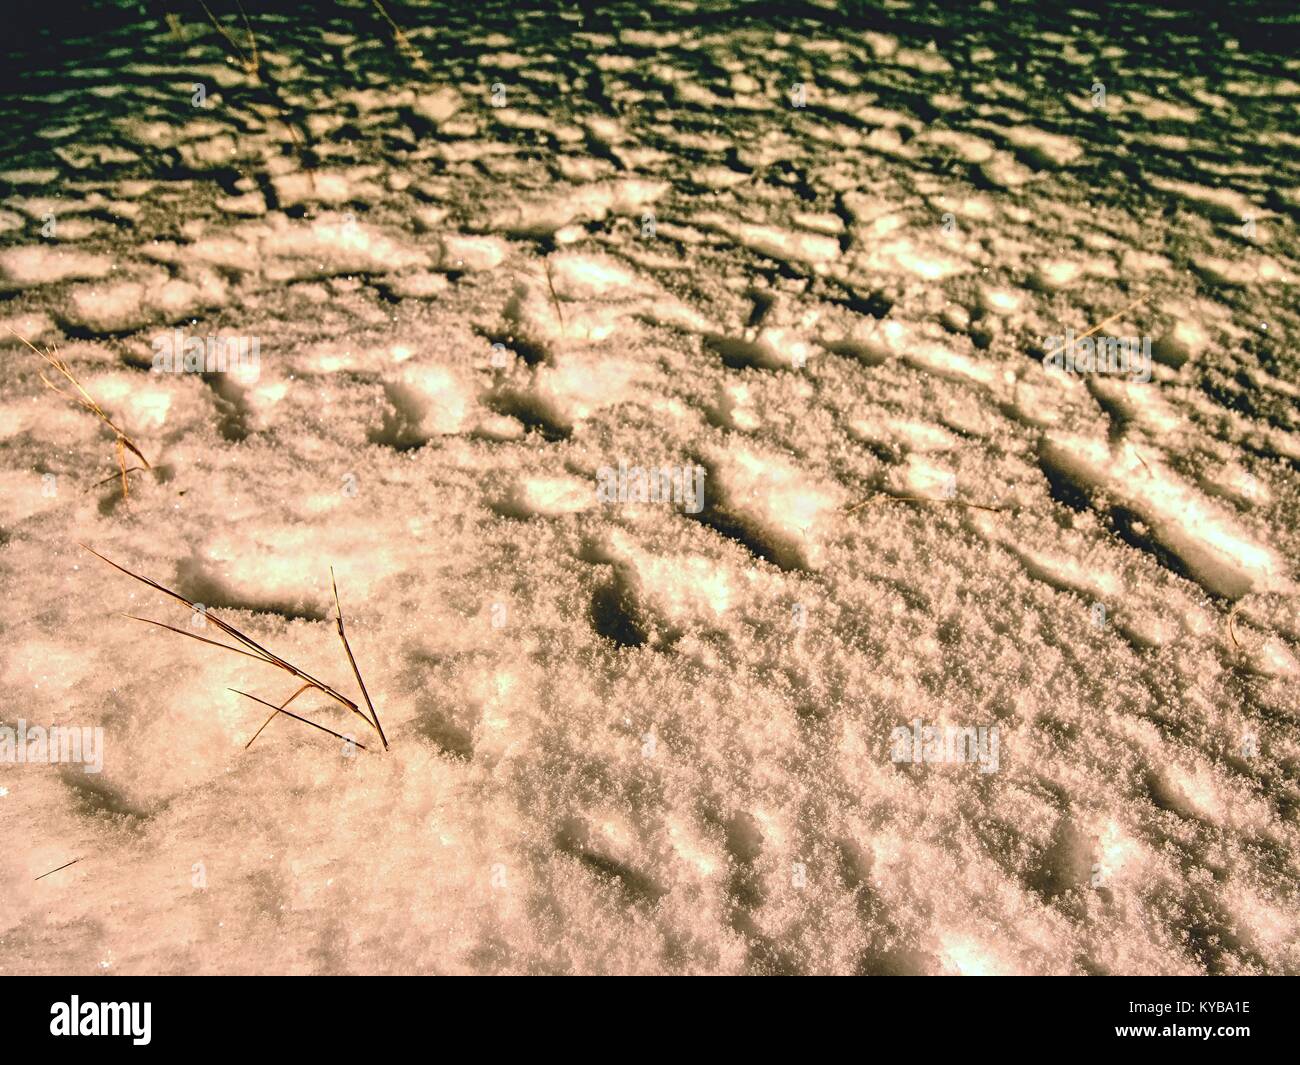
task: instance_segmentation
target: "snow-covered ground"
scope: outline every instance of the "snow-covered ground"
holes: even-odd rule
[[[0,727],[0,931],[0,972],[1292,973],[1299,971],[1300,383],[1297,316],[1300,62],[1286,45],[1296,23],[1165,15],[1116,4],[1065,14],[997,1],[961,16],[899,2],[838,12],[828,1],[765,17],[691,1],[532,12],[517,3],[259,5],[213,0],[226,41],[195,6],[8,33],[0,185]],[[213,640],[214,623],[100,563],[80,543],[175,590],[361,704],[333,619],[333,566],[355,657],[390,743],[317,692],[298,697],[295,711],[366,745],[363,751],[282,715],[244,750],[268,711],[231,688],[281,703],[298,685],[278,669],[120,616],[135,613]],[[41,383],[42,361],[8,330],[57,353],[152,464],[120,489],[113,432]],[[1129,374],[1051,370],[1043,356],[1102,323],[1098,336],[1148,338],[1152,362]],[[102,738],[102,765],[18,761],[18,728],[83,727]],[[200,374],[157,358],[213,335],[243,339],[245,358]],[[666,474],[642,502],[635,468]]]

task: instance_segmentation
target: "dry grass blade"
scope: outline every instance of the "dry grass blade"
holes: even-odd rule
[[[565,328],[561,305],[555,288],[553,283],[552,272],[549,260],[544,260],[543,264],[549,291],[561,330]]]
[[[362,749],[366,749],[364,745],[357,741],[290,711],[283,706],[278,707],[256,696],[232,688],[228,690],[262,704],[271,707],[277,715],[282,713],[327,733],[336,738],[354,744]]]
[[[243,651],[166,625],[161,626],[206,643],[260,659],[294,676],[333,699],[358,716],[373,728],[374,724],[359,708],[354,702],[330,686],[276,655],[210,611],[204,610],[204,617],[219,629],[247,649]],[[128,570],[95,551],[82,543],[83,548],[120,572],[186,605],[192,610],[198,611],[198,605],[179,593],[143,576]],[[153,624],[162,624],[144,619],[137,619]]]
[[[38,881],[52,874],[67,868],[77,863],[83,859],[77,858],[61,866],[42,874],[33,880]]]
[[[111,475],[91,485],[86,491],[90,491],[111,481],[119,479],[133,472],[144,472],[144,467],[133,466],[121,470],[117,473]]]
[[[250,49],[252,53],[252,61],[254,72],[259,71],[261,60],[256,38],[246,11],[243,6],[241,0],[236,0],[236,4],[239,9],[242,20],[248,33]]]
[[[275,664],[273,660],[252,652],[215,641],[192,633],[178,627],[154,620],[123,613],[123,617],[160,627],[207,644],[265,662]]]
[[[390,748],[378,718],[377,713],[366,688],[344,630],[344,624],[335,576],[331,566],[331,577],[336,605],[338,633],[342,642],[357,681],[373,720],[373,724],[379,735],[386,751]]]
[[[112,420],[78,380],[69,365],[52,351],[40,349],[26,337],[7,325],[10,333],[40,357],[69,383],[75,392],[70,393],[59,387],[42,372],[40,376],[43,383],[52,391],[97,416],[114,433],[119,469],[124,496],[129,495],[128,471],[124,454],[128,450],[142,462],[146,470],[152,468],[150,463],[140,450]]]
[[[1076,341],[1090,337],[1112,322],[1133,310],[1151,297],[1150,293],[1140,297],[1128,306],[1105,319],[1074,339]],[[1044,357],[1045,361],[1065,350],[1066,344],[1062,345]]]
[[[1003,513],[1007,508],[954,499],[941,498],[937,499],[917,496],[896,496],[885,493],[878,494],[860,502],[845,510],[846,515],[851,514],[879,500],[912,503],[942,505],[952,505],[996,513]]]

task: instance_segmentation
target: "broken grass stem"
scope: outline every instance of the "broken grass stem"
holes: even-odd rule
[[[259,728],[245,746],[245,750],[248,750],[261,733],[274,719],[283,710],[300,695],[306,691],[311,690],[311,685],[303,685],[298,689],[273,712]]]

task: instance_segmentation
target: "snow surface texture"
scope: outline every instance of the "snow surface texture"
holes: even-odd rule
[[[429,10],[392,0],[390,25],[370,3],[248,6],[260,69],[251,74],[198,10],[177,4],[178,28],[132,13],[10,38],[0,197],[0,322],[58,351],[153,464],[123,496],[106,426],[41,386],[39,359],[4,331],[0,434],[0,724],[102,727],[104,768],[0,763],[0,971],[9,972],[1297,973],[1300,382],[1297,354],[1300,63],[1274,26],[1136,12],[1045,14],[999,1],[963,17],[900,3],[846,13],[820,3],[764,20],[687,2],[533,14],[514,2]],[[392,746],[321,697],[301,696],[296,710],[368,744],[363,752],[281,716],[245,751],[266,710],[228,689],[282,701],[297,685],[276,669],[119,617],[123,611],[191,627],[186,609],[94,560],[78,542],[178,590],[360,701],[331,619],[333,565],[357,659]],[[1152,339],[1151,381],[1045,370],[1043,338],[1087,329],[1128,308],[1104,332]],[[258,339],[257,373],[152,373],[154,340],[173,331]],[[894,761],[896,728],[997,728],[997,764]],[[705,473],[703,506],[598,499],[602,471],[625,465]],[[252,52],[234,4],[211,4],[235,42]]]

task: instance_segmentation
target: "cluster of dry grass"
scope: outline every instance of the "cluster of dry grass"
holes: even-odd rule
[[[98,417],[114,434],[117,453],[117,460],[124,499],[129,495],[128,473],[151,469],[151,464],[140,450],[107,414],[76,377],[69,365],[51,350],[39,348],[27,338],[8,326],[10,333],[35,353],[67,382],[73,391],[65,391],[41,372],[41,379],[48,388]],[[126,455],[128,451],[144,463],[143,467],[127,467]]]
[[[179,593],[149,578],[128,570],[85,545],[80,545],[118,571],[184,604],[193,612],[199,613],[240,646],[235,646],[207,638],[163,622],[127,614],[122,616],[160,627],[206,644],[262,661],[287,673],[302,682],[299,688],[279,705],[271,703],[257,696],[234,689],[237,694],[270,707],[273,712],[247,743],[246,750],[277,715],[282,714],[365,749],[365,745],[314,721],[288,710],[287,706],[307,691],[315,690],[359,717],[376,731],[386,751],[389,745],[347,638],[336,583],[331,572],[336,609],[337,630],[370,715],[363,712],[355,702],[330,685],[320,680],[271,651],[234,626]]]
[[[427,63],[419,52],[410,42],[406,35],[390,15],[380,0],[372,0],[372,4],[381,18],[388,24],[393,34],[396,47],[406,60],[420,73],[427,74],[430,69]]]

